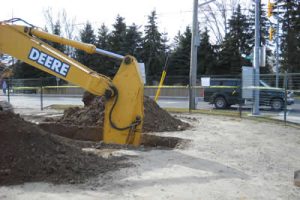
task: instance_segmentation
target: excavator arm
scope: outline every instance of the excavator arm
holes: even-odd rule
[[[136,146],[140,144],[144,111],[143,104],[143,84],[136,59],[131,56],[123,56],[99,49],[92,45],[64,38],[44,32],[34,27],[14,25],[4,22],[0,22],[0,52],[8,54],[41,70],[79,86],[92,93],[98,96],[105,95],[106,99],[103,135],[103,139],[105,143],[120,144],[132,144]],[[99,74],[42,41],[42,39],[70,46],[85,51],[90,54],[97,53],[118,59],[122,61],[121,65],[113,80],[103,75]]]

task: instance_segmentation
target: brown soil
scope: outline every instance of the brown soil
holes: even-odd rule
[[[155,101],[150,98],[146,96],[144,96],[144,117],[143,132],[155,132],[176,131],[181,131],[186,129],[191,126],[190,125],[170,115],[168,112],[161,108],[159,106]]]
[[[103,127],[104,109],[104,97],[97,98],[89,93],[85,93],[83,100],[85,107],[83,108],[76,107],[65,110],[64,114],[61,119],[58,120],[58,123],[66,124],[71,125],[90,126],[94,126]],[[143,133],[148,132],[178,131],[187,129],[190,125],[179,120],[172,116],[166,111],[159,107],[159,105],[149,97],[145,96],[144,99],[144,116]]]
[[[71,108],[66,110],[62,118],[53,123],[36,125],[24,120],[18,115],[3,109],[0,112],[0,171],[0,185],[20,184],[25,182],[42,181],[56,183],[79,183],[83,182],[90,177],[96,177],[102,173],[130,165],[122,162],[122,158],[115,158],[105,159],[94,154],[89,154],[81,150],[82,147],[108,148],[109,146],[99,143],[79,141],[79,140],[98,141],[102,140],[102,132],[104,112],[104,97],[96,98],[90,95],[85,95],[83,99],[85,106],[84,108]],[[144,102],[145,112],[143,132],[177,131],[186,129],[190,125],[173,117],[167,112],[162,109],[149,97],[145,97]],[[159,146],[173,148],[183,141],[179,138],[170,138],[144,134],[142,144],[149,147],[155,147]],[[111,147],[116,149],[116,146]]]
[[[56,123],[42,123],[37,126],[49,133],[53,133],[60,136],[72,139],[72,143],[76,143],[76,140],[85,141],[90,141],[96,143],[86,143],[88,148],[96,144],[98,145],[103,138],[102,130],[98,127],[88,126],[90,127],[76,126],[67,126],[62,124]],[[188,140],[184,140],[180,138],[174,137],[166,137],[160,136],[144,133],[141,141],[141,145],[145,147],[149,147],[170,148],[174,148],[189,142]],[[125,145],[106,145],[102,144],[103,147],[124,148],[124,147],[129,148],[129,146]]]
[[[76,143],[62,137],[50,134],[41,129],[34,124],[25,121],[17,115],[10,112],[0,112],[0,148],[1,152],[0,157],[0,185],[20,184],[20,183],[36,181],[43,181],[57,183],[80,183],[90,177],[94,177],[108,171],[115,170],[121,167],[128,166],[128,164],[120,163],[121,159],[105,159],[92,154],[88,154],[75,147]]]

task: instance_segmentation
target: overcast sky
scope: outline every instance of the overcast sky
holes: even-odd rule
[[[147,22],[147,17],[154,8],[158,15],[158,24],[161,32],[167,32],[169,37],[171,39],[176,35],[179,30],[184,30],[187,25],[191,25],[192,19],[192,12],[193,0],[87,0],[83,1],[73,0],[6,0],[1,2],[0,13],[0,21],[14,17],[22,18],[30,23],[40,27],[44,27],[46,23],[43,12],[48,8],[52,8],[54,15],[55,15],[64,8],[69,18],[76,18],[76,23],[83,24],[87,21],[91,22],[94,28],[99,28],[102,23],[104,23],[108,26],[111,26],[115,21],[117,14],[119,14],[124,17],[127,25],[134,23],[144,26]],[[205,1],[203,0],[199,0],[199,3]],[[79,24],[77,28],[82,28]],[[249,2],[253,0],[244,0]]]
[[[6,0],[1,2],[0,13],[0,21],[14,17],[19,17],[37,26],[44,27],[46,22],[43,13],[44,10],[50,7],[53,9],[53,14],[57,13],[63,9],[65,9],[69,18],[76,17],[76,23],[84,23],[87,21],[91,22],[97,29],[103,23],[109,26],[114,23],[117,15],[118,14],[125,18],[125,22],[129,25],[134,22],[138,25],[145,25],[147,22],[147,17],[154,8],[158,14],[158,20],[161,31],[168,32],[170,36],[174,36],[178,30],[185,28],[187,25],[191,24],[192,16],[192,10],[193,0],[180,0],[176,1],[172,0],[87,0],[83,1],[73,0]]]

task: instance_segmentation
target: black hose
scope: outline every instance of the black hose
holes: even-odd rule
[[[35,26],[20,18],[12,18],[8,20],[4,20],[3,22],[8,23],[14,23],[20,21],[32,27],[37,27]]]
[[[114,98],[115,98],[111,109],[109,113],[109,120],[111,125],[114,129],[122,131],[125,130],[138,126],[141,122],[141,120],[137,117],[135,121],[130,124],[129,126],[123,127],[118,127],[112,120],[112,113],[115,107],[118,100],[118,92],[116,88],[114,88]]]

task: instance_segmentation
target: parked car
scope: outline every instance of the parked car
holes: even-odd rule
[[[222,109],[230,107],[231,105],[240,104],[244,104],[245,100],[241,98],[241,79],[229,79],[219,78],[217,79],[211,79],[209,87],[205,88],[204,95],[204,101],[209,103],[214,104],[217,109]],[[279,88],[271,87],[266,83],[260,79],[260,84],[259,89],[260,93],[260,106],[270,106],[274,110],[282,110],[284,107],[285,93],[283,89]],[[288,92],[287,105],[290,105],[294,103],[293,92]]]

